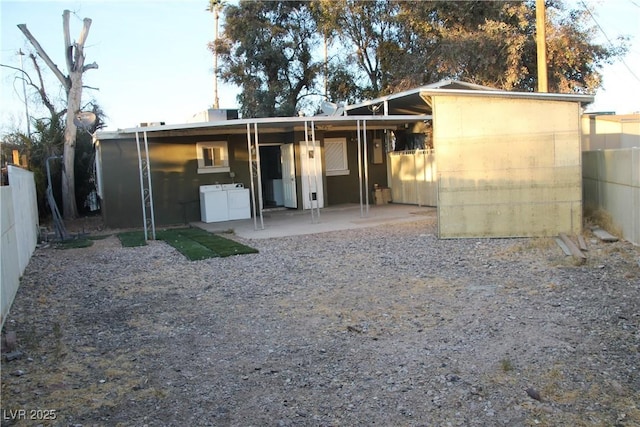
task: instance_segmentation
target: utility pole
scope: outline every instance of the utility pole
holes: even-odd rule
[[[30,125],[30,119],[28,107],[28,102],[27,98],[25,78],[22,75],[22,81],[23,93],[25,108],[26,117],[27,131],[27,135],[29,139],[31,138]],[[23,57],[25,53],[24,54],[20,48],[17,54],[20,55],[20,68],[24,76],[23,61]]]
[[[210,0],[208,9],[206,9],[214,14],[214,19],[215,23],[214,28],[214,42],[213,46],[214,62],[213,68],[214,80],[214,98],[213,109],[219,109],[218,82],[218,56],[217,51],[218,35],[219,17],[219,13],[222,3],[220,0]]]
[[[548,92],[547,68],[546,51],[545,13],[545,7],[544,0],[536,0],[536,35],[537,57],[538,90],[538,92]]]

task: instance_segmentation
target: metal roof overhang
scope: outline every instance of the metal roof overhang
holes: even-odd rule
[[[431,115],[417,114],[408,114],[406,115],[380,116],[365,115],[361,116],[321,116],[299,117],[237,119],[224,121],[166,125],[129,128],[111,132],[97,132],[96,139],[103,140],[129,138],[145,132],[151,137],[192,136],[203,135],[219,135],[246,134],[249,126],[253,132],[256,126],[260,133],[277,133],[295,131],[304,131],[306,127],[312,125],[318,130],[328,131],[357,130],[358,123],[366,123],[367,129],[394,129],[398,126],[407,123],[414,123],[432,119]]]
[[[422,87],[411,90],[374,99],[358,104],[344,107],[346,114],[361,115],[373,114],[392,115],[408,115],[413,114],[432,115],[432,97],[437,96],[462,96],[496,98],[525,99],[532,99],[554,101],[578,102],[584,105],[594,102],[594,95],[545,93],[533,92],[511,92],[498,90],[456,89]]]

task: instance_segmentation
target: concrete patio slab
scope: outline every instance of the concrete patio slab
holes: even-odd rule
[[[376,226],[383,224],[392,224],[416,221],[430,217],[435,220],[437,216],[437,211],[435,207],[421,207],[414,205],[397,204],[375,205],[369,206],[368,212],[365,206],[362,210],[359,204],[330,207],[320,209],[319,217],[317,210],[313,210],[313,218],[311,210],[297,210],[287,209],[271,210],[263,212],[263,222],[259,217],[249,219],[211,223],[195,222],[190,225],[212,232],[222,232],[232,230],[238,236],[248,239],[260,239],[327,232]]]

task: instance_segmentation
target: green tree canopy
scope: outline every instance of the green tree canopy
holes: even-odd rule
[[[305,97],[314,91],[317,77],[322,68],[322,62],[314,59],[313,52],[317,49],[320,37],[306,1],[240,1],[239,5],[229,5],[225,7],[226,22],[224,35],[218,47],[221,61],[221,76],[223,80],[236,84],[242,88],[239,98],[242,117],[293,116],[304,105]]]
[[[445,79],[455,79],[507,90],[535,91],[537,86],[535,0],[519,1],[423,1],[389,0],[313,0],[309,2],[293,1],[241,1],[239,6],[227,6],[225,34],[228,46],[223,77],[241,87],[240,103],[245,117],[295,114],[306,95],[323,92],[314,87],[323,68],[327,83],[326,87],[328,100],[353,102],[411,88]],[[549,91],[563,93],[594,93],[601,84],[600,68],[625,53],[625,40],[621,38],[616,46],[595,44],[595,27],[587,10],[570,9],[560,0],[546,0],[546,30]],[[332,48],[324,68],[317,48],[323,37]]]

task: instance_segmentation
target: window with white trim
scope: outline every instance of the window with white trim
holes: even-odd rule
[[[349,175],[350,172],[348,168],[347,153],[347,147],[346,138],[326,138],[324,141],[325,156],[326,172],[326,176]]]
[[[229,160],[228,146],[226,141],[218,141],[214,142],[198,142],[196,145],[198,165],[198,173],[221,173],[230,171]]]

